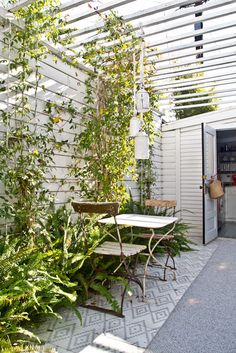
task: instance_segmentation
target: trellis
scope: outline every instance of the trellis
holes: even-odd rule
[[[236,22],[230,18],[236,11],[236,0],[211,0],[205,1],[183,0],[164,2],[146,9],[130,13],[127,8],[131,2],[135,6],[135,0],[120,0],[106,1],[95,8],[92,1],[86,0],[67,0],[62,2],[59,10],[68,17],[68,26],[76,26],[71,35],[76,42],[66,48],[56,48],[50,43],[46,43],[54,55],[60,56],[63,51],[67,53],[69,63],[72,51],[79,51],[84,42],[95,40],[106,40],[106,33],[97,35],[97,30],[103,27],[103,19],[109,11],[114,10],[120,14],[125,22],[131,23],[137,35],[144,38],[149,49],[149,59],[155,62],[157,73],[153,80],[153,84],[158,92],[163,94],[163,100],[159,103],[165,105],[171,103],[172,109],[180,109],[175,106],[176,98],[180,99],[177,91],[184,88],[190,89],[215,87],[215,94],[218,100],[212,104],[223,106],[225,102],[234,106],[236,75],[235,67],[236,53],[235,46]],[[207,92],[185,95],[181,101],[190,104],[180,107],[184,109],[197,105],[199,100],[212,92]],[[5,19],[7,11],[13,13],[36,0],[22,0],[11,6],[8,10],[0,8],[0,19]],[[196,25],[199,21],[204,24],[204,28],[193,30],[192,26]],[[94,19],[93,24],[85,27],[83,24],[85,19],[89,20]],[[81,61],[77,66],[84,71],[89,70]],[[13,21],[13,25],[22,26],[25,24]],[[195,78],[198,73],[204,73],[203,77]],[[194,75],[188,79],[184,75]],[[201,102],[201,106],[210,104]],[[168,102],[168,96],[173,98]],[[196,41],[196,37],[203,40]],[[176,34],[177,29],[181,34]],[[78,9],[78,14],[74,12]],[[158,55],[157,60],[154,55]],[[197,16],[200,12],[201,16]]]

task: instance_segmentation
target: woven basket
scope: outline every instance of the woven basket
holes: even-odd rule
[[[220,180],[212,180],[209,186],[209,190],[210,196],[212,199],[217,199],[223,196],[224,194],[223,187],[222,189],[222,184]]]

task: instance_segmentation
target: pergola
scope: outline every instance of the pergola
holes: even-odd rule
[[[152,80],[155,90],[162,94],[161,105],[163,109],[168,107],[174,110],[199,106],[216,105],[220,107],[227,105],[235,106],[236,86],[236,80],[235,61],[236,57],[235,24],[234,15],[236,11],[236,0],[198,0],[161,1],[153,7],[148,1],[144,3],[138,0],[116,0],[110,1],[104,0],[98,4],[87,0],[63,0],[59,10],[66,16],[69,27],[78,28],[72,31],[71,35],[75,41],[67,48],[56,48],[50,43],[46,43],[53,53],[60,56],[62,51],[66,52],[69,61],[72,50],[78,51],[85,41],[98,40],[106,40],[106,34],[99,35],[97,31],[104,25],[103,18],[109,11],[114,10],[127,22],[131,23],[137,35],[144,38],[148,49],[158,48],[153,51],[147,51],[149,59],[155,61],[156,73]],[[19,9],[30,4],[36,0],[21,0],[12,5],[8,9],[0,8],[0,18],[5,19],[8,12],[14,13]],[[204,92],[182,94],[177,92],[204,87]],[[217,100],[212,103],[203,103],[204,99],[209,99],[213,93]],[[78,67],[85,71],[90,70],[81,62]],[[24,26],[23,22],[19,23],[13,20],[13,25]],[[133,9],[136,5],[141,9],[134,12]],[[178,106],[174,105],[178,99]],[[200,73],[200,77],[195,76]],[[214,87],[214,92],[210,89]],[[155,59],[155,55],[159,56]],[[181,103],[185,103],[182,107]]]

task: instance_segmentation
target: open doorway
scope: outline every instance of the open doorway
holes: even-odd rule
[[[217,172],[219,177],[221,178],[225,195],[221,198],[217,200],[218,220],[218,237],[236,238],[236,129],[232,130],[223,130],[217,131]]]

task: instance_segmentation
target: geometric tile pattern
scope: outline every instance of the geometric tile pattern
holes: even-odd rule
[[[182,253],[180,257],[176,258],[177,274],[177,278],[174,282],[170,272],[167,282],[163,282],[157,279],[160,273],[160,269],[153,267],[148,268],[150,277],[147,281],[146,286],[146,299],[143,303],[138,297],[139,289],[133,285],[133,293],[132,297],[127,296],[125,300],[124,311],[125,318],[119,318],[108,314],[102,313],[84,308],[79,308],[83,319],[82,326],[74,313],[67,308],[59,312],[63,319],[49,320],[39,327],[36,333],[44,340],[47,345],[55,347],[58,353],[78,353],[93,341],[96,337],[105,332],[110,333],[125,340],[130,343],[139,347],[146,348],[154,336],[169,316],[182,296],[206,264],[218,246],[218,242],[215,241],[206,246],[198,246],[194,252]],[[97,301],[99,305],[105,305],[104,299],[96,296],[93,300]],[[113,293],[118,292],[119,286],[113,287]]]

